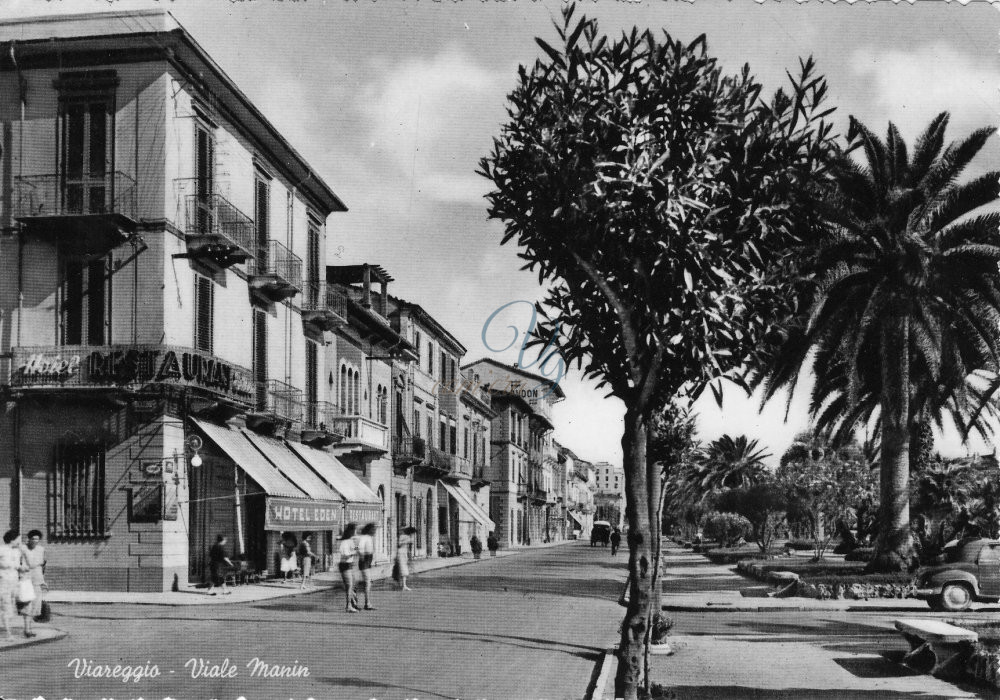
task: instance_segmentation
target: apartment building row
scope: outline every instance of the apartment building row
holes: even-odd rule
[[[40,18],[0,23],[0,401],[0,522],[47,533],[52,585],[107,590],[165,590],[204,578],[208,548],[217,534],[226,534],[242,567],[272,571],[283,537],[311,533],[323,566],[331,565],[337,535],[347,521],[378,524],[377,555],[389,557],[401,527],[414,526],[416,556],[456,555],[494,531],[505,546],[566,537],[593,519],[594,469],[552,440],[551,413],[563,390],[528,372],[487,360],[462,365],[466,348],[420,305],[389,294],[390,273],[377,264],[326,266],[328,220],[346,205],[168,12],[154,10]]]

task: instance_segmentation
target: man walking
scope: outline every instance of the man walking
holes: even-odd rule
[[[616,527],[610,536],[611,550],[612,556],[615,556],[620,545],[621,541],[621,535],[619,529]]]

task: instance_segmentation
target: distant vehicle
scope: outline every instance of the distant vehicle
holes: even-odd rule
[[[609,545],[612,528],[611,524],[607,521],[595,521],[592,527],[590,539],[590,543],[592,547],[599,543],[605,546]]]
[[[973,602],[1000,602],[1000,541],[982,538],[967,538],[945,549],[944,557],[946,563],[918,569],[916,581],[916,597],[926,600],[932,610],[954,612],[966,611]]]

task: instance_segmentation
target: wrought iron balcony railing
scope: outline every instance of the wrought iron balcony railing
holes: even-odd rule
[[[420,461],[426,458],[427,454],[427,446],[424,438],[407,436],[398,436],[393,438],[392,445],[393,459],[399,461]]]
[[[293,296],[302,290],[302,259],[277,240],[269,240],[266,245],[258,246],[255,250],[255,258],[248,267],[251,285],[272,298],[281,299]]]
[[[185,233],[192,245],[203,246],[210,251],[216,251],[235,262],[241,262],[253,256],[254,242],[254,224],[252,219],[219,194],[206,195],[190,194],[185,196]]]
[[[347,322],[347,297],[339,288],[321,281],[310,281],[305,288],[301,306],[303,322],[309,324],[315,325],[323,330],[332,330]]]
[[[259,382],[257,389],[257,411],[271,414],[280,419],[293,422],[300,422],[303,417],[303,391],[286,383],[276,380],[270,380],[266,382]]]
[[[108,174],[74,176],[54,174],[15,176],[12,207],[14,218],[20,220],[38,218],[101,215],[118,215],[134,221],[137,215],[135,179],[121,172],[106,173]]]

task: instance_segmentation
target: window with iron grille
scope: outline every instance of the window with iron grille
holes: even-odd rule
[[[209,353],[213,353],[214,301],[214,286],[211,280],[197,274],[195,285],[195,293],[194,316],[195,320],[194,337],[194,348]]]
[[[68,538],[102,537],[108,534],[106,513],[105,468],[106,451],[102,445],[73,445],[58,445],[54,472],[50,476],[48,494],[50,505],[49,533],[51,537]]]

